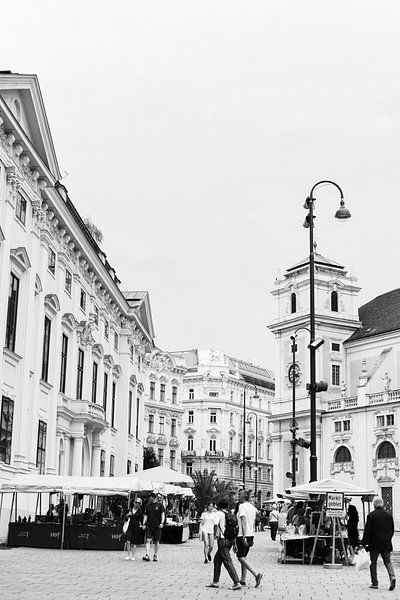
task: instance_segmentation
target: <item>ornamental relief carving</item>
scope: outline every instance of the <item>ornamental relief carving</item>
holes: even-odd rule
[[[87,321],[81,321],[77,329],[78,331],[78,342],[84,347],[91,346],[96,342],[92,334],[95,327],[94,319],[92,313]]]

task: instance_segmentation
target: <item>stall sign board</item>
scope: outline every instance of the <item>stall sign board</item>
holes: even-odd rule
[[[344,493],[336,492],[328,492],[326,496],[326,512],[327,516],[332,517],[345,517],[344,502]]]

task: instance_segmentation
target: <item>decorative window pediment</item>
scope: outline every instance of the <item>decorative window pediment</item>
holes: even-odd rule
[[[0,225],[0,243],[4,241],[5,239],[5,237],[2,229]]]
[[[97,343],[93,345],[92,349],[92,353],[96,355],[98,358],[102,359],[104,356],[104,349],[102,345],[103,344]]]
[[[18,247],[10,250],[10,260],[14,262],[14,264],[18,267],[21,272],[27,271],[31,266],[28,254],[24,247]]]
[[[141,394],[144,392],[144,387],[142,383],[139,383],[137,387],[138,393]]]
[[[55,316],[60,310],[60,303],[58,298],[56,294],[47,294],[44,299],[44,304],[45,308],[49,311],[52,316]]]
[[[122,374],[122,370],[119,364],[117,364],[113,366],[112,373],[115,377],[120,378]]]
[[[72,313],[65,313],[62,317],[62,321],[61,319],[62,325],[64,325],[68,330],[72,331],[77,327],[78,323],[78,321],[77,321]]]
[[[180,384],[180,383],[177,379],[173,379],[171,382],[171,385],[174,386],[179,386]]]
[[[103,361],[105,365],[111,369],[114,367],[114,360],[112,356],[113,355],[108,354],[106,355],[104,355]]]
[[[136,375],[131,375],[130,378],[130,384],[133,386],[137,385],[137,380]]]
[[[36,296],[43,291],[43,287],[41,281],[41,280],[38,274],[36,274],[35,279],[35,296]]]

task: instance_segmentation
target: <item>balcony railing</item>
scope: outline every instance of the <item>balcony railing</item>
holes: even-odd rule
[[[369,401],[369,405],[380,404],[386,402],[391,402],[400,400],[400,390],[393,390],[391,391],[386,391],[373,394],[367,394]]]
[[[206,450],[205,453],[205,457],[216,457],[220,458],[224,456],[224,452],[219,450],[214,450],[216,451],[210,450]]]
[[[189,457],[195,457],[196,455],[196,451],[194,450],[182,450],[181,452],[181,456],[182,458]]]
[[[339,398],[332,400],[327,401],[327,409],[328,411],[348,409],[358,406],[358,396],[353,397]]]

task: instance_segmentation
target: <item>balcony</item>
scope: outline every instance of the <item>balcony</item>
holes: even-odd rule
[[[194,450],[182,450],[181,453],[181,457],[184,458],[192,457],[196,457],[196,451]]]
[[[328,411],[348,409],[353,408],[358,406],[358,398],[356,395],[355,397],[339,398],[332,400],[327,401],[327,409]]]
[[[70,398],[59,392],[57,399],[57,419],[64,419],[71,423],[74,421],[78,421],[90,427],[94,430],[104,430],[107,424],[104,408],[99,404],[93,403],[84,399],[76,399]]]
[[[331,475],[336,474],[342,472],[354,474],[354,465],[353,461],[348,461],[350,462],[345,462],[331,463],[330,467],[330,471]]]
[[[146,443],[153,444],[157,443],[157,436],[153,433],[148,433],[147,437],[146,438]]]
[[[239,452],[229,452],[228,457],[235,461],[237,461],[241,459],[241,453]]]
[[[205,457],[208,458],[223,458],[224,456],[224,452],[220,450],[206,450],[205,453]]]

